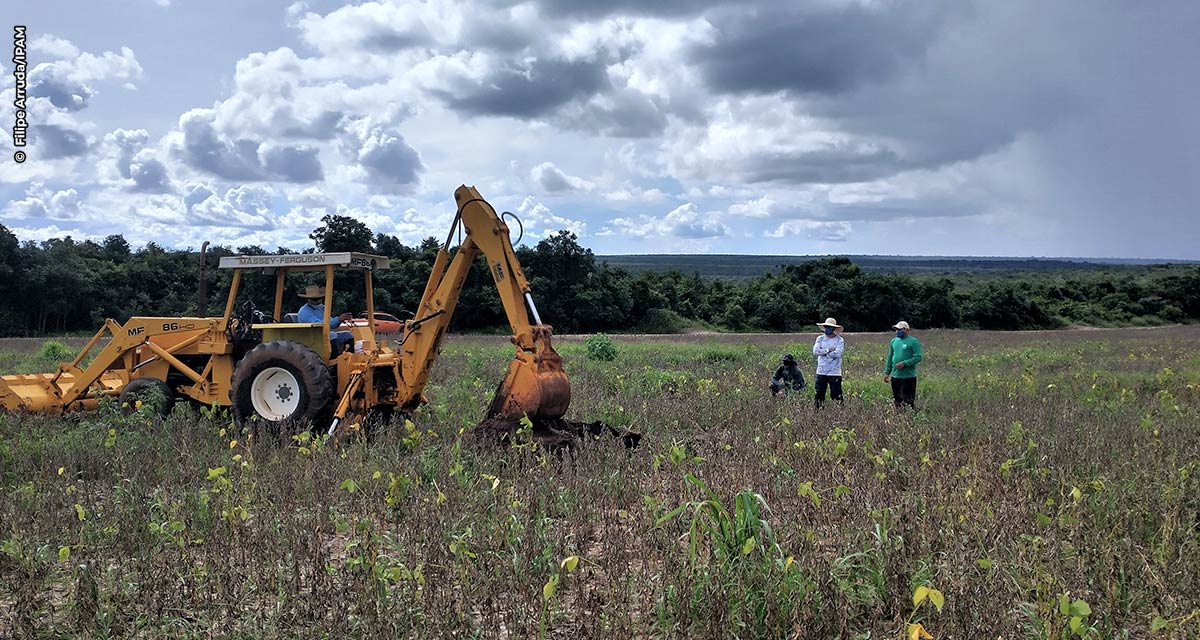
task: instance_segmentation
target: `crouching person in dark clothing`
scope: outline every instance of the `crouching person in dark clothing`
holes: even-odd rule
[[[802,372],[792,354],[787,354],[783,358],[772,379],[770,387],[773,394],[777,396],[785,394],[789,391],[800,391],[805,387],[806,383]]]

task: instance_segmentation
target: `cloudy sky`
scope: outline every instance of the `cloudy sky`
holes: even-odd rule
[[[728,253],[1079,256],[1200,259],[1200,76],[1200,3],[1193,0],[922,0],[430,0],[347,5],[325,1],[39,0],[0,7],[6,37],[0,69],[0,221],[24,240],[123,234],[132,243],[197,248],[201,242],[304,248],[323,214],[349,215],[411,244],[447,231],[458,184],[473,184],[498,208],[521,216],[527,243],[566,227],[597,253]],[[13,162],[13,24],[28,26],[31,142],[25,164]]]

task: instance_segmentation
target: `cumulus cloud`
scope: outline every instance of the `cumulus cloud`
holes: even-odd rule
[[[603,193],[603,197],[609,201],[618,202],[638,202],[655,203],[663,201],[667,196],[664,192],[657,188],[644,188],[636,185],[629,181],[625,181],[621,186]]]
[[[585,99],[610,87],[603,62],[596,60],[571,60],[543,57],[522,60],[500,61],[487,57],[481,57],[476,60],[478,67],[468,70],[456,65],[442,65],[445,72],[450,75],[441,81],[441,86],[434,86],[431,91],[452,109],[467,115],[507,116],[528,119],[549,115],[557,108],[574,100]]]
[[[616,218],[596,235],[603,236],[624,236],[641,239],[661,238],[668,239],[673,238],[691,240],[719,238],[729,236],[732,230],[712,213],[701,213],[696,204],[688,202],[676,208],[662,217],[642,216],[635,218]]]
[[[124,46],[120,53],[104,52],[98,55],[86,52],[80,53],[77,47],[68,41],[50,36],[41,36],[31,44],[34,50],[64,59],[35,65],[29,74],[29,96],[46,98],[57,108],[72,111],[78,111],[87,107],[95,92],[91,85],[103,82],[119,83],[127,87],[132,87],[132,82],[142,76],[143,71],[132,50]]]
[[[30,74],[28,94],[32,97],[43,97],[48,99],[55,107],[71,111],[79,111],[87,106],[93,94],[91,88],[82,82],[70,79],[67,70],[62,66],[55,64],[40,64]]]
[[[91,146],[91,141],[82,132],[67,126],[54,124],[34,125],[29,128],[31,144],[36,151],[38,157],[45,159],[65,158],[82,155],[88,152]]]
[[[42,54],[55,59],[70,59],[79,56],[81,52],[75,45],[68,40],[54,36],[50,34],[42,34],[29,41],[29,49],[34,52]]]
[[[518,208],[518,212],[526,238],[536,239],[550,236],[561,230],[567,230],[579,236],[586,234],[587,226],[585,222],[568,218],[554,214],[546,205],[537,201],[531,196],[527,196]],[[511,231],[518,232],[517,228]]]
[[[304,144],[271,143],[264,145],[261,141],[248,138],[233,139],[218,132],[213,125],[215,114],[211,109],[194,109],[182,115],[179,122],[181,135],[176,151],[189,166],[231,181],[254,181],[275,180],[299,183],[313,182],[323,179],[318,148]]]
[[[843,221],[793,220],[786,220],[778,225],[774,230],[768,230],[764,232],[764,236],[774,238],[781,238],[798,235],[804,235],[811,239],[829,242],[843,242],[847,240],[853,229],[851,223]]]
[[[148,148],[150,138],[148,132],[143,129],[133,130],[117,129],[105,135],[104,142],[108,148],[118,175],[126,181],[126,187],[129,191],[144,193],[166,193],[173,190],[167,167],[158,157],[157,151]]]
[[[322,51],[333,52],[360,49],[380,53],[386,53],[432,44],[434,39],[430,31],[438,26],[437,16],[431,14],[431,5],[427,3],[366,2],[360,5],[342,7],[324,15],[308,12],[298,19],[297,25],[301,30],[305,40]],[[305,7],[296,7],[288,12],[298,15]]]
[[[765,218],[771,216],[774,205],[774,201],[768,196],[763,196],[760,198],[741,203],[734,204],[729,207],[729,211],[731,215],[753,218]]]
[[[223,133],[233,136],[247,136],[299,139],[328,140],[337,135],[339,122],[346,115],[355,92],[335,76],[331,76],[323,59],[302,58],[289,48],[282,47],[271,51],[251,53],[237,63],[234,79],[235,89],[231,95],[214,106],[213,126]],[[385,109],[382,99],[357,106],[365,109]]]
[[[129,166],[130,177],[133,182],[130,188],[132,191],[146,193],[166,193],[172,190],[171,183],[166,166],[161,160],[157,159],[152,151],[143,151],[134,157]]]
[[[402,190],[416,184],[424,167],[417,151],[408,144],[400,133],[368,118],[364,118],[347,124],[342,140],[343,152],[353,159],[371,184],[388,191]]]
[[[231,140],[219,134],[213,126],[214,114],[210,109],[194,109],[180,116],[179,125],[182,136],[180,153],[184,162],[196,169],[230,180],[258,180],[264,177],[257,154],[260,143],[250,140]]]
[[[641,0],[537,0],[538,7],[547,14],[556,17],[573,17],[592,18],[616,14],[623,14],[669,16],[700,12],[709,7],[720,4],[720,0],[659,0],[652,2]],[[498,0],[502,4],[514,3],[514,0]]]
[[[626,89],[605,93],[598,93],[585,102],[564,110],[558,121],[567,128],[581,130],[612,137],[643,138],[654,136],[663,132],[668,125],[668,115],[654,97],[638,91]]]
[[[307,145],[296,145],[269,143],[259,148],[259,156],[263,169],[267,175],[275,176],[287,182],[305,183],[323,180],[323,171],[318,156],[318,149]]]
[[[554,193],[581,191],[589,191],[595,188],[594,183],[578,177],[568,175],[562,171],[551,162],[545,162],[534,167],[531,171],[531,178],[547,192]]]
[[[186,220],[191,224],[200,226],[231,227],[254,229],[271,229],[276,226],[272,210],[271,201],[275,191],[265,185],[242,185],[228,189],[222,197],[211,188],[202,184],[190,184],[186,187],[183,199]]]
[[[705,181],[718,177],[746,183],[777,183],[800,185],[857,182],[885,178],[909,168],[910,163],[897,151],[889,146],[890,141],[845,133],[829,122],[816,119],[789,109],[781,109],[776,97],[751,96],[720,101],[717,111],[721,112],[702,127],[692,127],[668,142],[665,151],[668,167],[678,174]]]
[[[148,145],[150,138],[149,133],[143,129],[133,130],[117,129],[105,135],[105,143],[111,147],[115,156],[114,161],[119,174],[124,178],[130,178],[130,168],[134,155]]]
[[[48,220],[69,221],[78,221],[85,217],[78,192],[73,188],[57,191],[47,188],[41,183],[34,182],[27,190],[25,199],[11,201],[5,209],[5,217],[17,220],[31,220],[37,222]]]

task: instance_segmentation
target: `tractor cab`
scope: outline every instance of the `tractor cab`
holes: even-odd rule
[[[234,367],[229,385],[229,398],[237,424],[262,424],[273,430],[299,422],[308,422],[331,436],[345,417],[363,418],[370,412],[388,414],[397,405],[401,375],[398,355],[386,344],[376,343],[374,318],[373,273],[390,266],[387,257],[352,252],[237,256],[222,257],[218,267],[233,271],[223,322]],[[366,323],[335,329],[350,336],[332,336],[331,313],[334,306],[334,275],[339,269],[360,272],[365,287]],[[255,308],[250,294],[237,305],[239,289],[252,287],[242,279],[246,273],[274,275],[273,304],[270,313]],[[324,303],[321,315],[303,323],[291,311],[297,308],[301,297]],[[265,297],[265,290],[255,287],[257,296]],[[289,279],[292,274],[309,276]]]
[[[333,302],[335,270],[361,271],[365,283],[366,321],[362,326],[339,327],[337,331],[351,333],[354,339],[348,343],[351,351],[373,351],[379,348],[375,338],[375,316],[372,275],[377,270],[388,269],[389,262],[387,257],[355,252],[227,256],[220,259],[219,268],[234,270],[225,311],[229,333],[233,337],[235,351],[245,351],[259,343],[286,340],[304,345],[330,364],[343,355],[342,342],[331,339],[331,317]],[[323,316],[320,322],[299,322],[295,310],[300,292],[289,290],[289,274],[315,272],[324,274],[322,291]],[[238,307],[236,302],[244,273],[275,275],[273,308],[269,314],[257,308],[248,300]]]

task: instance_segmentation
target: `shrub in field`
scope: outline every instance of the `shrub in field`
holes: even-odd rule
[[[659,334],[670,334],[682,332],[687,326],[687,320],[677,312],[667,309],[658,308],[649,310],[642,321],[638,326],[638,330],[644,333]]]
[[[599,333],[588,338],[586,342],[587,358],[591,360],[608,362],[616,359],[618,354],[618,349],[616,343],[607,334]]]
[[[743,356],[743,351],[732,345],[711,342],[703,347],[700,354],[700,361],[707,363],[731,363],[735,362]]]
[[[57,361],[71,360],[74,356],[74,351],[61,342],[51,340],[43,343],[39,351],[39,357],[46,360]]]

